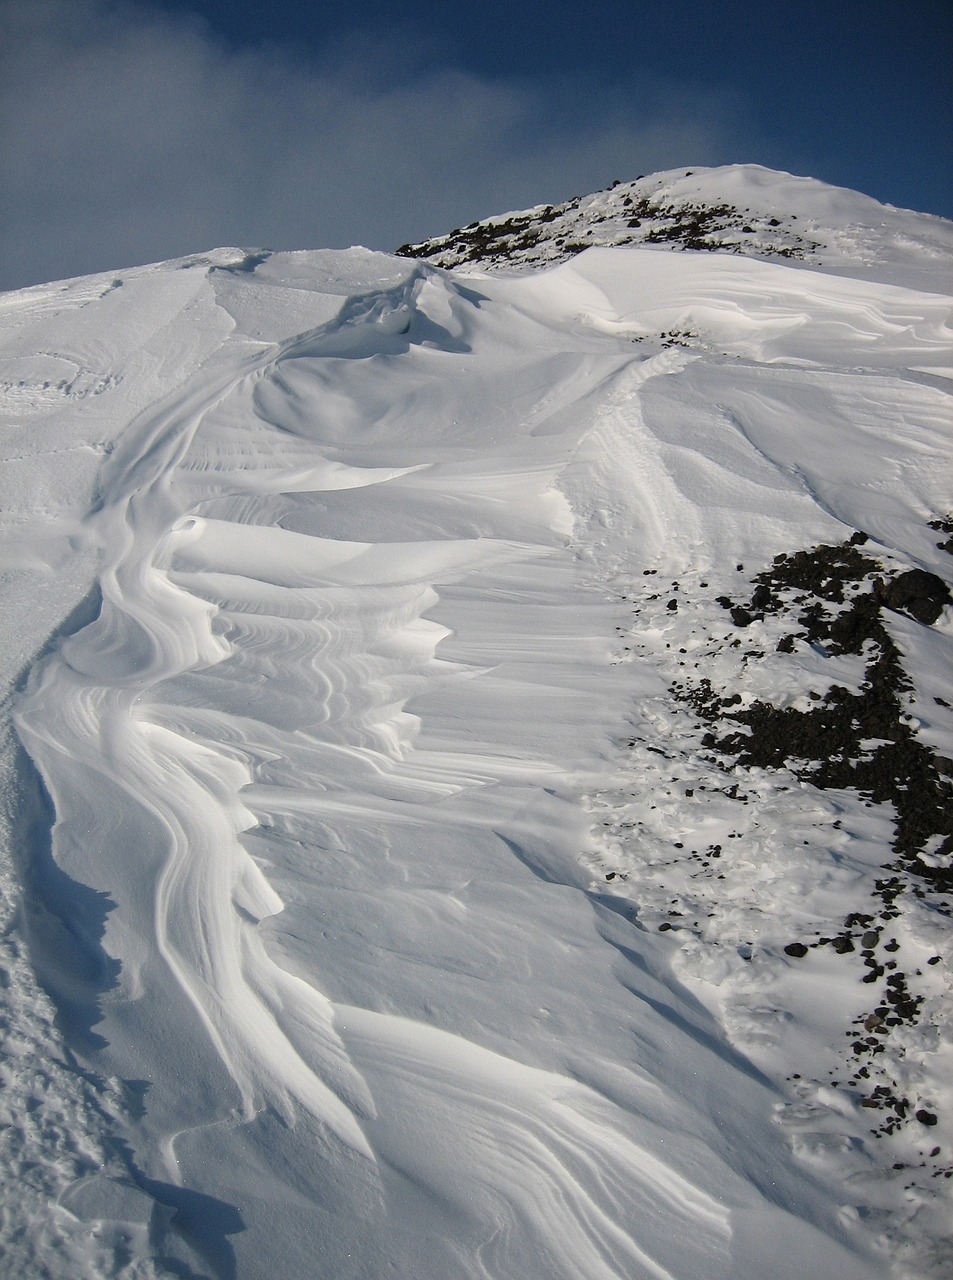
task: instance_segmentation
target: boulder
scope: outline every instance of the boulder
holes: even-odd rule
[[[920,569],[912,569],[888,581],[878,579],[875,589],[878,598],[891,610],[905,613],[930,626],[938,620],[945,605],[953,600],[949,589],[944,581],[936,575]]]

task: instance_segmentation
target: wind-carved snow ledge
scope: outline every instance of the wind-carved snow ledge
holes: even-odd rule
[[[302,469],[300,447],[273,448],[261,473],[214,455],[214,422],[236,411],[274,360],[233,361],[130,429],[110,463],[102,486],[109,499],[96,518],[97,533],[110,561],[101,576],[102,601],[97,621],[65,642],[32,680],[17,717],[19,731],[43,775],[58,812],[53,855],[69,875],[108,894],[115,905],[102,940],[106,951],[123,957],[119,988],[104,1001],[131,1010],[143,994],[162,988],[168,1026],[177,1025],[176,1003],[190,1005],[236,1087],[235,1115],[248,1119],[267,1101],[286,1109],[293,1100],[318,1114],[343,1140],[370,1155],[353,1115],[295,1048],[294,1036],[306,1031],[309,1057],[324,1061],[324,1074],[360,1107],[369,1103],[332,1030],[330,1005],[314,989],[284,973],[265,953],[256,936],[258,920],[281,909],[280,900],[239,840],[256,820],[240,801],[240,792],[252,779],[253,754],[239,736],[228,745],[162,721],[164,691],[178,678],[226,663],[234,648],[215,626],[220,608],[174,582],[175,550],[195,542],[202,524],[187,512],[216,496],[279,492],[301,486],[370,483],[377,479],[318,459]],[[129,1012],[121,1033],[140,1043],[155,1033]],[[203,469],[190,475],[190,454],[202,431]],[[161,1123],[162,1094],[155,1088],[149,1105],[154,1123]],[[167,1174],[175,1176],[174,1142],[169,1144]],[[165,1103],[177,1110],[182,1104],[176,1096]]]
[[[147,1059],[170,1029],[196,1019],[234,1086],[234,1116],[248,1119],[264,1107],[307,1107],[345,1142],[371,1157],[355,1116],[374,1110],[333,1029],[331,1005],[314,987],[287,973],[267,955],[258,937],[258,923],[283,905],[240,839],[257,821],[239,795],[253,779],[257,742],[239,730],[223,743],[213,723],[180,721],[163,702],[175,681],[226,664],[236,651],[219,626],[222,608],[183,586],[173,566],[204,533],[202,568],[223,581],[240,571],[225,552],[238,539],[244,570],[277,577],[301,605],[304,580],[335,581],[335,562],[374,549],[214,521],[225,534],[216,545],[207,521],[187,513],[216,499],[267,499],[268,495],[381,483],[409,468],[360,469],[329,460],[291,435],[235,453],[236,419],[257,423],[252,401],[257,385],[299,350],[294,344],[264,357],[228,356],[128,430],[102,481],[107,500],[94,519],[96,535],[106,554],[98,619],[62,644],[32,677],[17,714],[18,729],[43,777],[57,811],[53,856],[70,877],[109,896],[102,949],[122,961],[118,987],[104,996],[105,1027],[115,1054]],[[404,599],[379,625],[412,637],[411,650],[431,651],[444,630],[421,621]],[[189,1116],[178,1089],[166,1096],[158,1079],[149,1095],[150,1123],[159,1131]],[[370,319],[386,333],[406,328],[407,306],[386,296],[368,303]],[[49,956],[44,971],[67,1008],[93,997]],[[308,542],[321,569],[290,566],[286,543]],[[304,609],[312,638],[321,633],[319,592]],[[380,726],[381,754],[402,716],[398,704]],[[174,1135],[166,1140],[166,1176],[178,1179]],[[326,330],[350,338],[354,315]],[[410,597],[422,610],[434,597],[418,589]],[[161,991],[163,1016],[156,1020],[152,1003]],[[386,561],[364,573],[388,575]],[[322,334],[302,339],[311,352]],[[120,1010],[118,1027],[107,1015]]]

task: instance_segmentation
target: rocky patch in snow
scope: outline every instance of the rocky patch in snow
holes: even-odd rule
[[[926,1221],[933,1237],[943,1237],[953,1181],[953,1121],[947,1084],[953,1051],[948,950],[953,901],[953,762],[922,733],[925,694],[891,620],[903,614],[914,626],[947,628],[950,588],[935,574],[884,562],[867,551],[868,536],[858,532],[839,545],[823,545],[782,555],[750,578],[738,564],[747,587],[719,594],[711,581],[662,583],[651,569],[626,587],[633,614],[618,660],[649,663],[671,674],[667,698],[640,704],[626,748],[629,775],[589,800],[599,822],[589,863],[609,891],[634,903],[637,923],[673,938],[675,968],[705,1002],[719,1008],[730,1038],[781,1083],[789,1098],[777,1111],[795,1150],[808,1160],[830,1159],[837,1144],[858,1214],[869,1216],[890,1252],[932,1275],[938,1254],[918,1261],[916,1239]],[[887,1189],[902,1178],[906,1209],[898,1212]],[[939,718],[951,714],[947,700],[934,694],[929,701]],[[948,518],[930,524],[945,532]]]
[[[721,250],[753,256],[804,260],[820,247],[815,240],[798,232],[795,215],[783,219],[723,201],[668,197],[648,188],[642,178],[629,184],[615,183],[605,192],[469,224],[442,237],[399,247],[398,255],[426,259],[446,268],[473,264],[492,267],[525,266],[564,261],[593,246],[644,245],[699,251]]]

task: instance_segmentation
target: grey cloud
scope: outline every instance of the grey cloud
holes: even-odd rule
[[[4,0],[0,5],[0,201],[4,210],[0,234],[1,288],[171,257],[224,244],[295,248],[363,244],[385,249],[495,212],[591,190],[615,178],[684,163],[719,163],[739,158],[736,141],[744,134],[743,107],[724,95],[674,83],[630,86],[535,78],[498,83],[422,60],[373,38],[317,65],[268,43],[250,52],[232,52],[197,22],[172,18],[140,3],[93,0]]]

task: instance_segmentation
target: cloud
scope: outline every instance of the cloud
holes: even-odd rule
[[[232,50],[198,20],[129,0],[0,0],[0,118],[1,288],[171,257],[224,244],[281,248],[335,247],[358,243],[384,249],[496,212],[580,193],[654,169],[752,158],[737,146],[746,131],[743,105],[725,93],[662,81],[604,84],[582,77],[483,78],[436,61],[434,53],[391,35],[355,39],[318,61],[272,41],[250,50]]]

